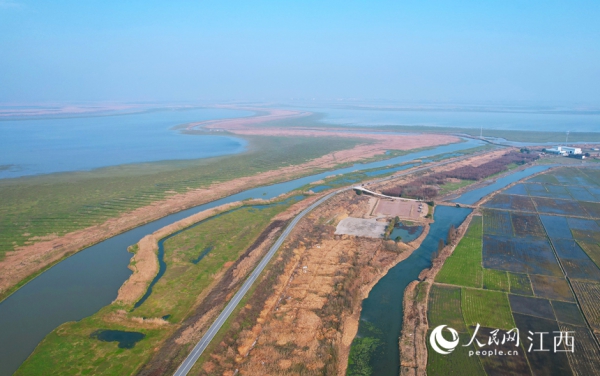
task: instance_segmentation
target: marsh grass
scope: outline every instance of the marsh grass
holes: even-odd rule
[[[134,374],[150,359],[154,352],[179,326],[192,311],[198,297],[213,280],[215,275],[226,268],[225,263],[236,260],[258,237],[274,216],[288,208],[295,201],[288,200],[269,205],[261,210],[246,206],[203,221],[198,225],[183,231],[166,242],[165,257],[167,271],[155,286],[151,295],[138,309],[126,314],[128,318],[135,317],[158,318],[168,315],[169,324],[150,329],[133,321],[112,319],[118,311],[122,315],[131,310],[130,306],[111,304],[93,315],[80,321],[63,324],[48,335],[18,370],[17,375],[77,375],[81,374],[100,375],[125,375]],[[141,332],[146,336],[131,349],[120,349],[117,342],[102,342],[89,336],[98,329],[121,330]],[[192,263],[191,258],[201,251],[204,243],[215,245],[209,257],[205,257],[197,264]],[[240,278],[245,278],[252,268],[240,272]],[[245,305],[242,301],[237,312]]]
[[[0,180],[0,260],[6,252],[49,236],[58,236],[104,222],[109,219],[177,193],[182,193],[192,189],[207,187],[214,183],[223,182],[291,165],[300,164],[338,150],[349,149],[360,143],[367,143],[371,141],[345,138],[283,137],[253,137],[246,137],[249,142],[249,150],[242,154],[195,160],[157,162],[109,167],[85,172],[62,173],[24,178]]]

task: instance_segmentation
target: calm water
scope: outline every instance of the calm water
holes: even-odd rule
[[[242,152],[246,145],[246,141],[234,137],[211,135],[184,135],[170,128],[176,125],[203,120],[250,116],[252,112],[221,109],[194,109],[192,110],[164,110],[152,112],[91,117],[52,119],[18,120],[0,120],[0,178],[11,178],[29,175],[68,171],[87,170],[101,167],[132,163],[203,158]]]
[[[552,165],[542,165],[540,166],[533,166],[498,179],[493,183],[484,187],[472,190],[465,193],[459,197],[451,201],[453,202],[470,205],[474,204],[484,197],[491,193],[501,189],[515,182],[524,178],[553,167]]]
[[[313,108],[312,111],[326,114],[323,122],[342,125],[370,126],[383,125],[437,126],[446,127],[477,128],[507,130],[517,130],[573,132],[581,132],[585,131],[600,132],[600,114],[591,114],[587,115],[575,114],[512,113],[484,112],[434,111],[421,110],[409,111],[393,111],[317,108]]]
[[[366,340],[373,341],[378,344],[373,350],[369,359],[369,364],[372,370],[372,375],[384,376],[386,375],[395,376],[399,375],[400,363],[398,343],[402,328],[403,316],[403,301],[404,291],[408,284],[416,279],[422,270],[431,267],[431,257],[433,252],[437,251],[439,240],[446,239],[450,226],[458,227],[471,211],[470,209],[441,206],[435,208],[434,221],[428,234],[420,247],[416,250],[406,259],[391,269],[373,288],[370,292],[368,298],[363,301],[358,333],[353,346]]]
[[[368,169],[406,162],[414,159],[453,152],[482,145],[481,141],[469,140],[463,143],[441,146],[431,150],[414,153],[382,161],[359,165],[322,173],[282,183],[251,189],[213,202],[176,213],[126,232],[92,246],[66,259],[42,274],[20,289],[0,304],[0,375],[11,375],[34,349],[41,340],[56,327],[68,321],[78,320],[91,315],[114,300],[119,288],[131,273],[127,266],[132,255],[127,252],[127,247],[138,242],[142,237],[167,225],[201,211],[231,202],[254,198],[270,199],[331,175],[347,173],[364,169]]]

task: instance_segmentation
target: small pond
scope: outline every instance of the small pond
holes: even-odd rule
[[[119,342],[118,346],[119,348],[130,349],[134,347],[136,343],[143,339],[145,336],[145,334],[138,332],[132,332],[116,330],[95,330],[89,337],[94,338],[104,342]]]
[[[400,222],[396,224],[396,225],[392,232],[391,231],[390,239],[395,240],[399,236],[401,241],[407,243],[416,239],[422,234],[423,230],[423,226],[419,225],[407,225]]]

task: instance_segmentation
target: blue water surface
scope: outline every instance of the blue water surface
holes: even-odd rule
[[[323,122],[333,124],[356,126],[371,126],[394,125],[451,127],[484,129],[485,136],[485,129],[512,130],[523,130],[545,132],[551,131],[562,132],[598,132],[600,128],[600,114],[595,113],[589,114],[563,113],[518,112],[452,111],[428,110],[407,110],[397,111],[365,109],[313,108],[309,111],[324,113]]]
[[[171,128],[176,125],[205,120],[250,116],[253,112],[224,109],[200,108],[202,109],[168,110],[106,116],[98,116],[63,118],[44,118],[29,120],[0,120],[0,178],[11,178],[30,175],[69,171],[87,170],[102,167],[132,163],[203,158],[238,153],[244,150],[246,142],[240,138],[218,135],[185,135]]]

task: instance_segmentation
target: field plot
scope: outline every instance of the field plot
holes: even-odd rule
[[[447,355],[442,355],[431,349],[430,344],[428,347],[427,375],[432,376],[462,375],[487,376],[483,368],[478,357],[474,356],[469,357],[469,351],[475,351],[473,344],[467,348],[460,345],[452,352],[451,356]],[[471,336],[467,333],[459,333],[459,344],[468,344]],[[428,339],[432,331],[429,331],[427,337]]]
[[[567,239],[572,239],[572,234],[566,218],[564,217],[544,215],[539,216],[548,235],[552,239],[560,239],[558,238]]]
[[[597,201],[597,198],[588,191],[585,187],[579,186],[565,186],[565,188],[574,199],[580,201]]]
[[[533,291],[532,289],[531,282],[527,274],[520,274],[512,273],[508,272],[508,275],[510,287],[510,291],[512,294],[527,295],[533,295]]]
[[[512,225],[515,235],[519,237],[545,237],[546,235],[544,228],[537,214],[517,213],[513,212],[511,215]]]
[[[490,269],[483,269],[483,287],[484,289],[500,291],[509,292],[509,283],[508,279],[507,272],[498,270]]]
[[[589,186],[585,188],[596,198],[596,201],[600,200],[600,188],[596,187],[591,187]]]
[[[511,312],[507,294],[502,292],[490,291],[463,288],[461,294],[461,305],[465,322],[469,326],[475,326],[479,323],[482,326],[495,328],[509,330],[515,327]]]
[[[556,300],[575,302],[574,298],[567,282],[563,277],[555,277],[543,275],[530,275],[530,277],[535,295],[539,297]]]
[[[570,200],[552,199],[548,198],[536,197],[532,197],[533,202],[534,202],[539,213],[548,213],[553,214],[573,216],[584,217],[589,217],[589,215],[578,202]]]
[[[568,218],[567,221],[572,232],[574,238],[579,240],[584,241],[595,243],[600,243],[600,227],[596,221],[590,220],[581,219],[575,218]]]
[[[572,286],[581,306],[581,308],[585,316],[591,327],[595,330],[600,331],[600,284],[591,282],[577,281],[572,281]]]
[[[543,335],[543,348],[550,350],[548,351],[536,351],[526,352],[530,367],[534,375],[573,375],[570,367],[568,359],[564,352],[553,353],[554,339],[552,335]],[[560,330],[556,321],[544,319],[536,317],[514,313],[514,320],[521,333],[536,332],[541,332],[552,333]],[[538,335],[534,343],[534,348],[540,348],[540,339]],[[528,350],[530,343],[524,334],[523,343]]]
[[[435,279],[436,282],[470,287],[482,287],[482,281],[482,216],[474,216],[467,231],[450,257],[446,260],[442,269],[437,275]]]
[[[560,184],[567,185],[572,185],[585,186],[596,185],[597,183],[586,174],[582,173],[580,169],[574,168],[561,168],[544,175],[554,176]]]
[[[524,184],[520,183],[522,184],[517,184],[503,191],[504,195],[519,195],[528,196],[528,192]]]
[[[524,185],[530,197],[531,196],[538,197],[557,198],[569,200],[573,199],[572,197],[564,187],[556,185],[530,183]]]
[[[551,301],[556,318],[559,323],[564,323],[579,326],[586,326],[584,319],[581,312],[576,304],[572,303],[565,302],[559,301]]]
[[[535,213],[536,209],[531,198],[527,196],[512,195],[502,194],[497,194],[490,200],[482,206],[486,208],[499,209],[514,210],[518,211],[531,212]]]
[[[600,218],[600,203],[596,202],[586,202],[582,204],[582,205],[591,217],[596,218]]]
[[[483,230],[484,234],[488,234],[495,235],[512,237],[514,235],[512,227],[512,223],[510,213],[505,211],[491,210],[484,210],[483,224],[484,224]]]
[[[509,294],[509,301],[511,306],[512,312],[554,320],[555,320],[555,316],[552,305],[551,305],[549,300],[530,297],[527,297]]]
[[[553,239],[552,242],[557,253],[565,270],[567,277],[571,278],[591,280],[600,281],[600,270],[595,264],[574,240],[564,239]]]
[[[600,265],[600,244],[582,241],[578,241],[578,243],[581,247],[594,262],[596,266]]]
[[[501,342],[497,345],[487,346],[489,338],[490,332],[498,328],[489,328],[481,327],[477,335],[477,340],[481,343],[487,344],[478,350],[494,349],[505,353],[517,351],[519,354],[508,356],[481,356],[480,360],[487,375],[493,376],[510,375],[531,375],[531,373],[523,347],[524,343],[521,340],[518,346],[514,343],[510,342],[503,344]],[[500,330],[497,335],[502,339],[506,331]]]
[[[460,296],[464,323],[471,333],[478,322],[485,334],[494,329],[507,330],[517,326],[521,335],[520,356],[483,356],[478,359],[487,375],[517,374],[522,375],[600,375],[600,348],[595,337],[600,338],[600,171],[571,168],[562,168],[530,179],[525,183],[520,183],[495,196],[483,205],[481,248],[481,267],[477,268],[474,263],[468,268],[465,260],[474,260],[478,257],[473,246],[467,253],[465,236],[455,251],[454,255],[447,259],[436,281],[463,286],[460,293],[452,289],[452,303],[443,305],[439,290],[433,298],[442,302],[430,301],[430,315],[436,324],[451,320],[458,321],[455,313],[438,311],[444,309],[457,311],[456,300]],[[442,374],[441,367],[446,366],[455,374],[467,374],[468,356],[464,350],[446,358],[430,351],[428,369],[434,374]],[[554,331],[573,331],[575,352],[554,352]],[[527,351],[531,342],[527,339],[529,331],[549,333],[544,337],[543,348],[550,351]],[[478,271],[481,285],[475,284],[474,271]],[[539,347],[539,334],[534,341],[534,349]],[[487,343],[488,334],[480,338],[481,343]],[[500,350],[515,350],[504,345]],[[469,242],[477,242],[472,233]],[[458,365],[465,367],[463,372]],[[484,288],[475,289],[466,286]]]
[[[556,184],[561,184],[561,183],[555,176],[550,173],[545,173],[547,174],[541,174],[527,180],[527,182],[541,183]]]
[[[433,284],[430,291],[429,298],[429,305],[428,318],[430,327],[436,327],[440,325],[447,325],[453,328],[459,332],[466,333],[467,329],[464,322],[461,306],[461,288]]]
[[[487,346],[489,338],[490,332],[498,328],[491,328],[481,327],[476,338],[480,342],[487,345],[478,350],[495,349],[506,353],[509,351],[518,351],[518,355],[504,356],[482,356],[479,358],[487,375],[493,376],[508,375],[531,375],[522,342],[517,346],[511,342],[503,344],[501,342],[497,345]],[[504,337],[506,331],[500,330],[497,335],[500,339]]]
[[[545,275],[562,276],[563,274],[557,262],[549,243],[546,239],[534,239],[502,237],[490,235],[484,235],[483,240],[483,266],[486,268],[502,270],[518,273],[539,274]]]
[[[562,323],[559,323],[560,330],[564,332],[572,332],[575,339],[574,344],[574,352],[567,352],[566,354],[570,364],[577,375],[596,375],[600,374],[600,352],[594,340],[593,336],[587,328],[578,327]]]

